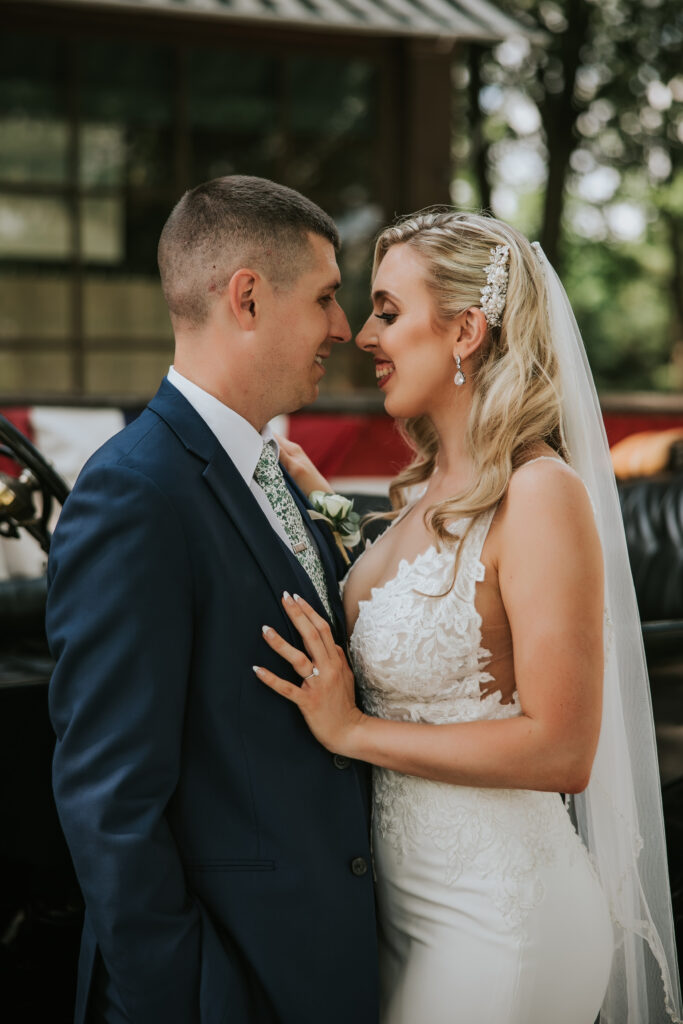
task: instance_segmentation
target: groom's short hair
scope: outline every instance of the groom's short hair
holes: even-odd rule
[[[174,208],[162,231],[158,248],[158,261],[163,291],[171,316],[197,328],[206,321],[213,299],[224,290],[234,272],[243,265],[258,269],[275,287],[286,288],[292,285],[313,258],[307,233],[323,236],[338,250],[340,243],[338,231],[332,219],[312,201],[294,190],[266,179],[250,176],[232,175],[214,179],[187,191]]]

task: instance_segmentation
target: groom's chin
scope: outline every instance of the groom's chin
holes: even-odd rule
[[[317,383],[311,383],[307,389],[301,389],[296,397],[293,398],[287,409],[282,410],[282,414],[289,414],[294,413],[305,407],[311,405],[319,397],[319,388]]]
[[[300,408],[311,404],[316,401],[319,396],[319,384],[316,382],[311,382],[305,392],[302,388],[302,398],[300,404]]]

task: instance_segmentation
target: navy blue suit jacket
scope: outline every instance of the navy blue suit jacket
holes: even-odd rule
[[[282,591],[299,592],[322,614],[326,614],[308,576],[272,528],[236,468],[202,419],[167,380],[145,412],[90,459],[62,511],[49,558],[48,637],[57,662],[50,688],[50,711],[57,738],[54,765],[55,799],[86,902],[75,1020],[85,1021],[95,959],[104,964],[110,988],[134,1024],[377,1024],[376,942],[365,767],[328,753],[310,734],[297,708],[258,682],[250,666],[259,663],[296,682],[299,678],[262,642],[261,625],[270,624],[293,643],[301,645],[281,607]],[[343,612],[338,594],[339,557],[326,525],[312,523],[328,578],[337,641],[344,644]],[[305,515],[303,497],[291,486]]]

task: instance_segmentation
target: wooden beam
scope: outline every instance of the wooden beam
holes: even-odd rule
[[[430,205],[450,202],[451,162],[451,61],[453,49],[451,42],[414,40],[406,44],[404,51],[404,105],[405,129],[401,148],[403,171],[403,212],[410,212]]]

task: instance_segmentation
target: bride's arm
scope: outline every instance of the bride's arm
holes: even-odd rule
[[[598,738],[601,716],[603,663],[603,596],[602,555],[589,500],[580,480],[560,466],[549,472],[547,461],[515,474],[500,518],[498,567],[500,587],[512,633],[515,676],[522,714],[517,718],[437,725],[388,721],[364,715],[354,704],[352,674],[341,651],[330,644],[327,625],[303,602],[285,601],[285,607],[303,637],[310,659],[290,647],[271,629],[265,639],[305,676],[315,661],[320,674],[297,687],[259,669],[259,678],[297,703],[318,740],[331,751],[409,774],[462,785],[578,792],[587,785]]]

